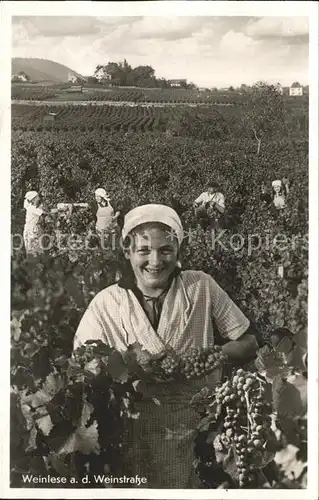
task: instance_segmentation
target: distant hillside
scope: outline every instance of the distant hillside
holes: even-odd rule
[[[68,81],[69,72],[73,73],[77,76],[82,77],[71,69],[61,64],[48,60],[44,59],[28,58],[12,58],[12,75],[18,74],[19,72],[23,72],[27,74],[33,82],[37,82],[46,81],[50,81],[54,83],[63,83]]]

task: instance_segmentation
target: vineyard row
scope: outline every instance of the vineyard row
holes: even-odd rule
[[[42,87],[14,87],[12,89],[12,100],[47,100],[52,99],[64,101],[70,98],[77,100],[85,100],[119,102],[117,101],[140,103],[183,103],[212,104],[223,103],[237,105],[243,105],[246,101],[245,96],[235,92],[228,92],[227,94],[220,92],[201,92],[189,90],[159,89],[150,90],[128,89],[117,89],[115,88],[100,90],[89,88],[84,88],[82,92],[76,93],[54,88]],[[296,99],[288,98],[284,98],[288,105],[298,106],[302,104],[307,105],[308,101],[308,96],[303,96]]]

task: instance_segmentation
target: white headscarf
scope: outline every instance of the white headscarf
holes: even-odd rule
[[[127,214],[124,219],[124,226],[122,230],[123,241],[133,229],[142,224],[150,222],[158,222],[164,224],[173,229],[176,234],[180,246],[184,237],[182,223],[177,213],[172,208],[165,205],[157,204],[148,204],[142,206],[136,207]]]
[[[29,191],[25,194],[24,203],[24,208],[27,208],[32,200],[37,196],[38,196],[38,192],[36,191]]]
[[[272,186],[274,187],[278,186],[281,187],[282,185],[282,184],[281,180],[275,180],[272,182]]]
[[[109,197],[107,194],[105,189],[103,188],[99,188],[95,190],[95,194],[96,196],[100,196],[102,198],[107,201]]]

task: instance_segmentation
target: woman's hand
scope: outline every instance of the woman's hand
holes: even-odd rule
[[[258,346],[258,344],[255,336],[251,334],[245,334],[237,340],[228,342],[222,346],[222,350],[223,354],[227,356],[231,359],[240,361],[249,358],[255,357]]]

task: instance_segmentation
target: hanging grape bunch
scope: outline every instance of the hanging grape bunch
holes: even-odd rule
[[[256,374],[239,369],[231,380],[227,380],[221,387],[216,388],[215,394],[216,408],[216,418],[223,415],[223,426],[214,443],[216,451],[228,450],[232,448],[235,454],[239,486],[244,487],[251,485],[255,479],[255,473],[260,465],[267,447],[267,443],[274,438],[271,428],[271,412],[272,406],[265,399],[265,390],[264,383],[257,378]]]

